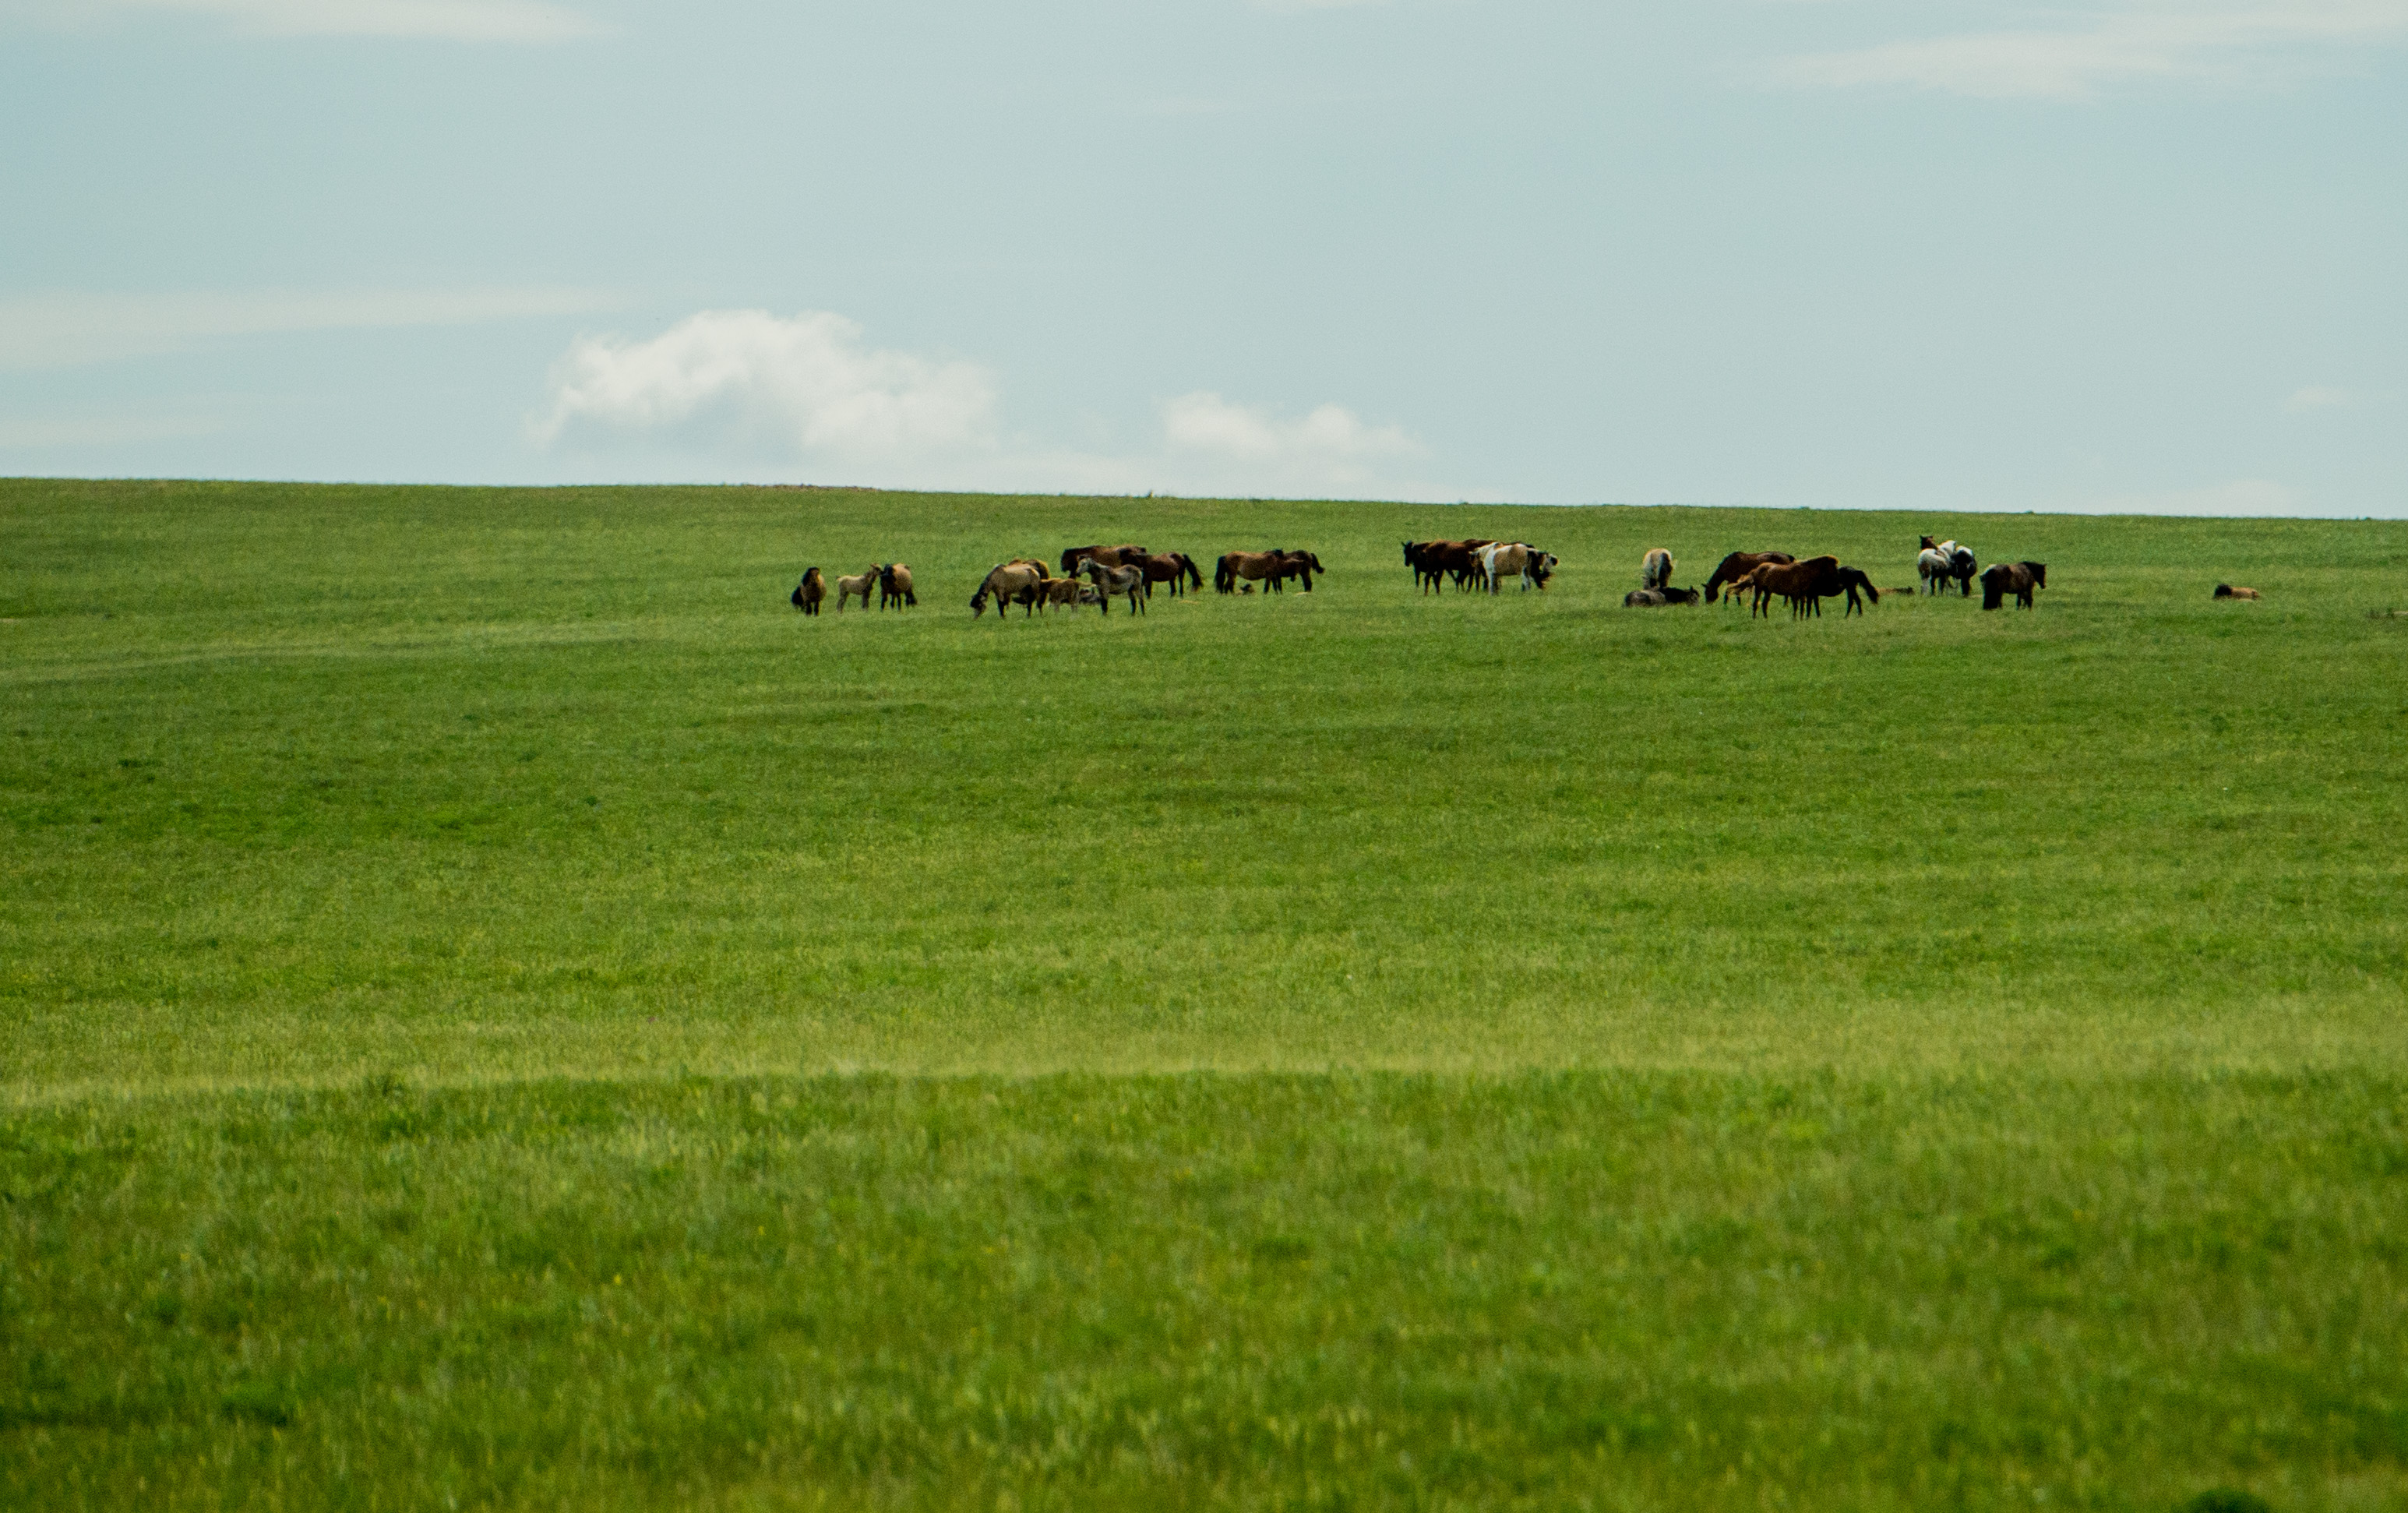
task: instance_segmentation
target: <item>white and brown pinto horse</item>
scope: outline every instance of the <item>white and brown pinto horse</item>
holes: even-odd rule
[[[1668,586],[1674,568],[1672,555],[1668,550],[1659,547],[1648,550],[1642,557],[1642,588],[1659,590]]]
[[[1502,579],[1508,575],[1517,575],[1526,593],[1534,584],[1542,590],[1559,561],[1555,555],[1524,542],[1499,542],[1482,547],[1478,552],[1479,580],[1491,595],[1500,591]]]

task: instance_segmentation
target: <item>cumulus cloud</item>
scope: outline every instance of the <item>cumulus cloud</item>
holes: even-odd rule
[[[736,447],[793,456],[821,454],[876,455],[931,451],[947,452],[992,444],[996,393],[986,371],[975,364],[867,347],[859,324],[833,312],[807,311],[788,318],[752,310],[700,311],[648,341],[593,337],[577,341],[552,370],[551,410],[533,423],[534,435],[545,444],[580,436],[653,437],[681,443]]]
[[[484,42],[542,43],[595,35],[606,29],[586,16],[546,0],[20,0],[0,9],[0,13],[55,26],[88,27],[96,23],[163,15],[193,16],[223,22],[241,32],[266,36],[363,36]]]
[[[1884,43],[1870,48],[1790,58],[1774,65],[1774,77],[1786,83],[1823,87],[1899,86],[1984,97],[2086,98],[2116,85],[2171,79],[2259,82],[2334,63],[2339,57],[2408,40],[2408,0],[2147,0],[2097,10],[2078,23],[2067,24],[2052,10],[2050,24]]]
[[[1160,408],[1166,443],[1175,453],[1199,454],[1284,473],[1304,472],[1341,483],[1369,477],[1375,464],[1422,455],[1424,449],[1397,426],[1367,425],[1349,410],[1333,403],[1323,404],[1297,420],[1281,420],[1262,407],[1233,403],[1216,393],[1198,391],[1165,402]]]
[[[498,321],[589,312],[618,302],[608,291],[539,286],[420,290],[292,290],[123,294],[56,293],[0,300],[0,369],[38,369],[79,366],[179,351],[212,339],[324,330],[477,324]]]

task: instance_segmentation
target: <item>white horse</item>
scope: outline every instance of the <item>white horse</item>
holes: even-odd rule
[[[1655,548],[1645,552],[1642,561],[1642,587],[1648,589],[1661,589],[1668,585],[1673,570],[1673,559],[1668,549]]]

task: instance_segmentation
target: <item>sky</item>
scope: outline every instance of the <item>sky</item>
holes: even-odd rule
[[[2408,517],[2408,0],[1691,1],[1616,5],[1405,0],[1165,0],[1151,6],[464,0],[0,0],[0,474],[463,483],[785,482],[1003,490],[2168,513]]]

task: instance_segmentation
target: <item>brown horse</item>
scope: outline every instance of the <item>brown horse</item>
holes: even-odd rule
[[[896,563],[883,566],[880,573],[879,586],[881,595],[879,607],[882,610],[892,604],[898,608],[916,605],[912,576],[907,565]]]
[[[808,569],[789,599],[805,616],[816,616],[820,613],[826,593],[825,583],[820,569],[815,566]]]
[[[1192,558],[1182,552],[1148,555],[1140,561],[1130,565],[1140,567],[1145,574],[1149,594],[1154,584],[1168,583],[1172,597],[1179,597],[1186,586],[1201,587],[1203,580]]]
[[[1214,584],[1218,592],[1226,594],[1239,589],[1241,581],[1265,584],[1272,591],[1283,592],[1284,581],[1290,577],[1300,577],[1306,593],[1311,591],[1312,573],[1325,570],[1317,557],[1308,551],[1273,550],[1260,553],[1231,553],[1217,559]]]
[[[1769,614],[1769,600],[1776,595],[1788,602],[1794,619],[1817,609],[1828,573],[1836,574],[1839,565],[1836,556],[1821,555],[1802,562],[1763,563],[1750,570],[1746,581],[1755,593],[1750,612]]]
[[[2212,597],[2217,599],[2228,599],[2256,601],[2261,598],[2260,593],[2254,588],[2232,585],[2228,584],[2217,584]]]
[[[1718,590],[1727,585],[1734,587],[1758,566],[1787,564],[1796,561],[1790,555],[1778,552],[1733,552],[1727,555],[1717,567],[1701,590],[1703,600],[1708,603],[1715,602]]]
[[[1091,558],[1101,561],[1110,567],[1118,567],[1140,560],[1149,555],[1144,546],[1130,544],[1116,545],[1093,545],[1065,549],[1060,559],[1060,569],[1064,576],[1075,575],[1081,570],[1079,563]]]
[[[2020,608],[2030,609],[2034,606],[2033,591],[2045,587],[2046,564],[2029,561],[1995,564],[1980,575],[1984,589],[1984,610],[2000,609],[2006,595],[2014,594]]]
[[[1458,590],[1468,586],[1476,568],[1478,549],[1496,543],[1488,538],[1404,543],[1406,563],[1414,569],[1417,584],[1426,592],[1438,591],[1442,578],[1452,578]]]

